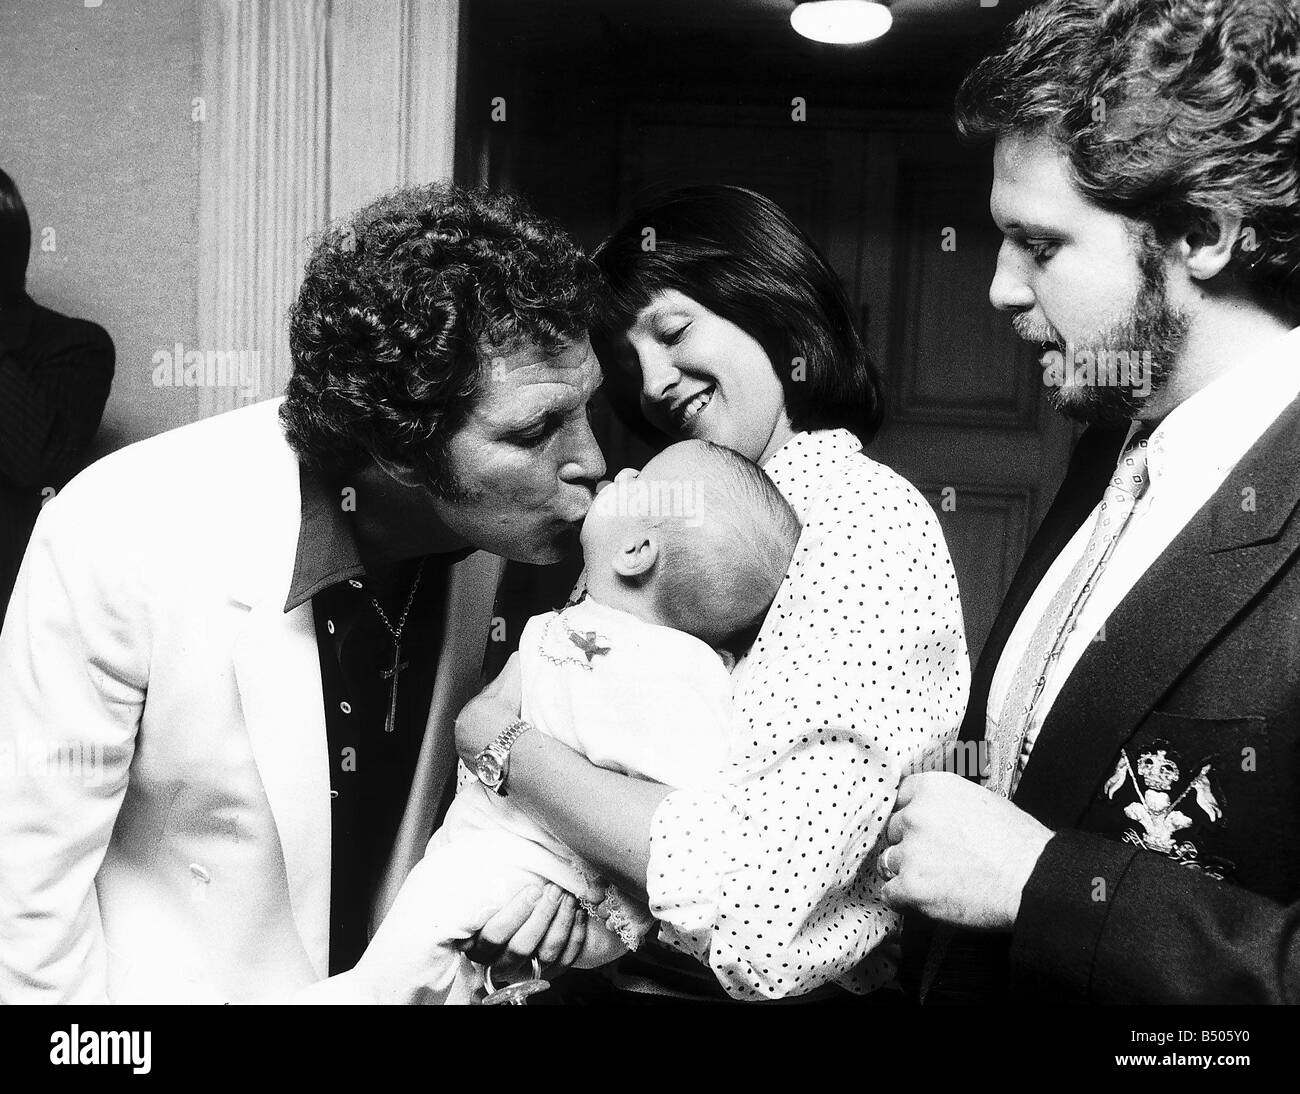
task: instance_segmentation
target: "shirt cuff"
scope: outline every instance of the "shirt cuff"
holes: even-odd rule
[[[678,789],[665,797],[652,816],[647,877],[647,893],[650,910],[660,924],[659,941],[708,965],[714,927],[716,922],[724,877],[735,868],[734,858],[725,851],[725,834],[735,826],[735,811],[719,795]]]
[[[1065,831],[1057,833],[1046,845],[1024,889],[1011,943],[1011,977],[1017,991],[1033,995],[1072,996],[1085,1001],[1089,996],[1098,952],[1107,919],[1129,866],[1139,851],[1137,847],[1083,832]]]

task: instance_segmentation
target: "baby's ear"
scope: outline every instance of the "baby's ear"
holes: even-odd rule
[[[624,539],[612,561],[615,571],[622,577],[630,579],[644,578],[652,572],[657,562],[659,550],[655,536],[647,532],[642,532]]]

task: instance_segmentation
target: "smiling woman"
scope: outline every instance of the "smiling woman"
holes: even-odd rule
[[[510,793],[521,807],[628,892],[644,893],[659,937],[610,973],[565,976],[555,990],[578,1002],[652,983],[652,993],[714,999],[823,1001],[887,990],[894,974],[889,944],[898,919],[883,903],[872,862],[902,774],[954,736],[967,698],[968,666],[955,575],[933,512],[910,483],[862,452],[882,418],[879,378],[865,353],[836,278],[819,252],[775,204],[750,190],[696,186],[635,214],[596,252],[608,295],[592,338],[622,409],[669,440],[700,439],[722,445],[759,464],[799,517],[803,530],[774,601],[731,681],[736,729],[725,762],[710,785],[676,789],[599,768],[544,734],[524,733],[511,754]],[[470,759],[521,712],[502,684],[464,711],[456,727],[460,755]],[[738,561],[755,550],[748,537],[737,533],[729,548]],[[655,247],[641,248],[651,228]]]
[[[755,436],[733,443],[768,419],[771,405],[784,405],[781,420],[794,430],[845,427],[868,444],[883,421],[884,401],[880,375],[867,356],[838,277],[822,255],[779,206],[762,195],[734,186],[699,186],[679,189],[657,204],[636,210],[600,247],[595,257],[606,282],[605,305],[591,341],[602,360],[621,364],[613,372],[612,397],[625,411],[639,406],[653,427],[672,436],[697,436],[733,447],[759,463],[773,438],[754,450]],[[706,404],[687,405],[711,388],[731,404],[726,415],[717,412],[687,433],[681,427]],[[719,346],[707,368],[700,365],[700,346]],[[743,402],[750,397],[762,403],[750,413]]]
[[[647,420],[660,432],[678,439],[704,439],[729,447],[760,463],[792,436],[783,390],[760,343],[739,326],[673,288],[654,295],[627,330],[612,336],[621,382],[635,382],[640,388],[639,405]]]

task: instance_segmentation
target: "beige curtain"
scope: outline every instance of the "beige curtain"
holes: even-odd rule
[[[201,34],[201,94],[193,104],[200,131],[200,197],[199,346],[189,348],[226,364],[219,372],[209,361],[202,386],[201,411],[206,416],[280,394],[291,372],[286,323],[314,231],[390,187],[451,176],[453,167],[456,69],[460,0],[204,0]]]

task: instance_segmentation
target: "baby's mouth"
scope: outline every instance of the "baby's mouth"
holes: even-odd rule
[[[674,423],[678,429],[684,428],[706,408],[712,400],[715,392],[715,386],[709,386],[676,408],[673,413]]]

